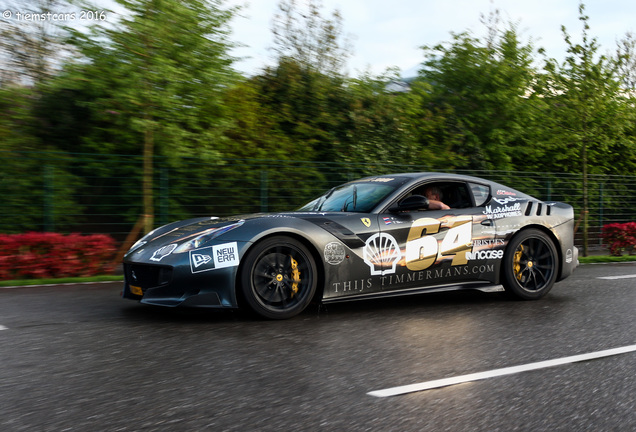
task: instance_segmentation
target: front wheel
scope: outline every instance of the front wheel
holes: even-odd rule
[[[286,319],[296,315],[303,311],[312,299],[317,285],[316,264],[309,250],[300,242],[292,238],[283,236],[277,236],[262,241],[249,250],[241,271],[241,290],[244,298],[250,308],[260,316],[271,319]]]
[[[536,229],[528,229],[517,234],[509,243],[503,258],[502,281],[505,291],[520,299],[529,300],[539,299],[548,293],[556,280],[558,266],[557,259],[557,252],[553,242],[545,233]]]

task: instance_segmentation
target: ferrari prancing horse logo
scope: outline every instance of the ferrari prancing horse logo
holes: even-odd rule
[[[371,226],[371,220],[368,218],[361,218],[362,223],[367,227],[367,228]]]

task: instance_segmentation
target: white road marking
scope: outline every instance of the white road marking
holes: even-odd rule
[[[402,386],[368,392],[369,396],[386,397],[400,395],[463,383],[518,373],[550,367],[595,359],[617,355],[636,351],[636,345],[628,346],[591,353],[532,363],[477,373],[448,378]]]
[[[625,275],[611,276],[601,277],[597,277],[597,279],[612,280],[621,279],[636,278],[636,274],[632,275]]]
[[[8,328],[6,326],[0,325],[0,331],[4,330],[8,330]]]

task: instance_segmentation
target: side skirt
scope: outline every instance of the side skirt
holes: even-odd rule
[[[393,297],[426,293],[433,293],[462,290],[477,289],[486,292],[494,292],[503,291],[502,286],[486,282],[474,281],[476,282],[465,282],[461,284],[452,284],[440,285],[433,287],[420,287],[401,290],[363,294],[351,295],[351,296],[331,298],[322,300],[323,304],[337,303],[367,299],[371,299]]]

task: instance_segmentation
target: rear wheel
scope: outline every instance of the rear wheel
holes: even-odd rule
[[[263,317],[271,319],[286,319],[298,314],[304,310],[311,300],[315,292],[317,283],[316,264],[309,250],[300,242],[292,238],[283,236],[277,236],[262,241],[249,250],[241,271],[241,290],[246,302],[254,312]]]
[[[557,252],[553,242],[545,233],[536,229],[529,229],[521,232],[514,237],[509,244],[504,255],[502,282],[506,291],[515,297],[528,300],[538,299],[546,295],[552,287],[556,279],[558,266],[557,259]]]

